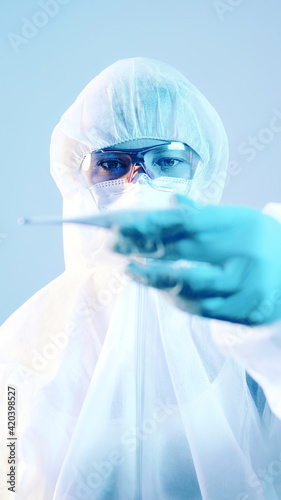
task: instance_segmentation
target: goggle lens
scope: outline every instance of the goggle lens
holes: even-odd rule
[[[152,179],[160,177],[175,177],[190,180],[194,178],[200,172],[202,163],[198,154],[192,148],[182,143],[176,142],[172,142],[167,144],[141,150],[132,151],[110,150],[102,150],[93,152],[85,156],[81,165],[81,172],[89,187],[101,182],[108,180],[113,180],[123,178],[128,182],[133,182],[137,173],[144,172]]]

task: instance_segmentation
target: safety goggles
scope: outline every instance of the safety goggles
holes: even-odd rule
[[[202,166],[202,162],[198,154],[191,148],[182,142],[168,141],[160,145],[132,150],[104,149],[97,150],[85,156],[80,167],[81,172],[89,188],[100,182],[118,179],[124,179],[127,183],[136,182],[138,174],[145,173],[151,180],[170,177],[191,180],[201,171]]]

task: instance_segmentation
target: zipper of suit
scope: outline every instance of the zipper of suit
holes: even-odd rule
[[[136,346],[137,350],[136,357],[136,428],[139,433],[142,424],[143,400],[143,366],[144,334],[143,330],[144,304],[144,294],[146,290],[143,285],[139,284],[138,302],[138,306],[136,318],[137,322],[136,329]],[[142,440],[137,437],[136,456],[136,482],[137,486],[136,490],[137,492],[135,500],[142,500]]]

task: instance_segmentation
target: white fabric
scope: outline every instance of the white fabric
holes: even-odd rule
[[[115,255],[106,250],[106,230],[66,224],[64,235],[66,271],[36,294],[7,320],[0,332],[1,386],[4,398],[7,383],[16,384],[18,392],[18,492],[11,497],[16,500],[184,500],[274,500],[279,498],[275,462],[280,460],[280,421],[267,406],[261,416],[248,389],[244,367],[230,357],[224,356],[212,338],[209,321],[185,313],[177,309],[159,292],[131,281],[122,273],[127,258]],[[226,172],[228,153],[226,134],[219,118],[210,104],[179,72],[165,64],[144,58],[121,60],[107,68],[88,85],[63,117],[53,133],[51,147],[51,171],[63,195],[65,216],[88,214],[98,210],[77,173],[83,156],[95,148],[111,146],[120,142],[140,138],[171,139],[187,143],[201,156],[205,167],[188,194],[195,200],[218,203]],[[2,433],[6,437],[6,424],[3,420]],[[1,499],[9,498],[3,488]],[[265,469],[269,480],[262,480]]]
[[[192,183],[184,179],[169,177],[162,177],[151,181],[146,174],[142,173],[136,175],[136,182],[128,184],[123,178],[101,182],[93,186],[90,190],[95,204],[100,212],[128,207],[144,207],[148,205],[147,198],[150,197],[149,205],[158,208],[167,208],[167,204],[170,205],[169,199],[169,195],[175,192],[183,194],[188,194]],[[159,183],[157,179],[161,179]]]

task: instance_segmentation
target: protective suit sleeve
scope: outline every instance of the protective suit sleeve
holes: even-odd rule
[[[211,329],[213,338],[220,350],[224,355],[233,357],[240,363],[254,380],[260,385],[263,390],[270,408],[277,417],[281,420],[281,321],[268,325],[256,327],[250,327],[222,321],[211,320]],[[274,217],[281,222],[281,204],[271,203],[264,208],[263,212]],[[277,291],[275,300],[281,300],[281,290]]]

